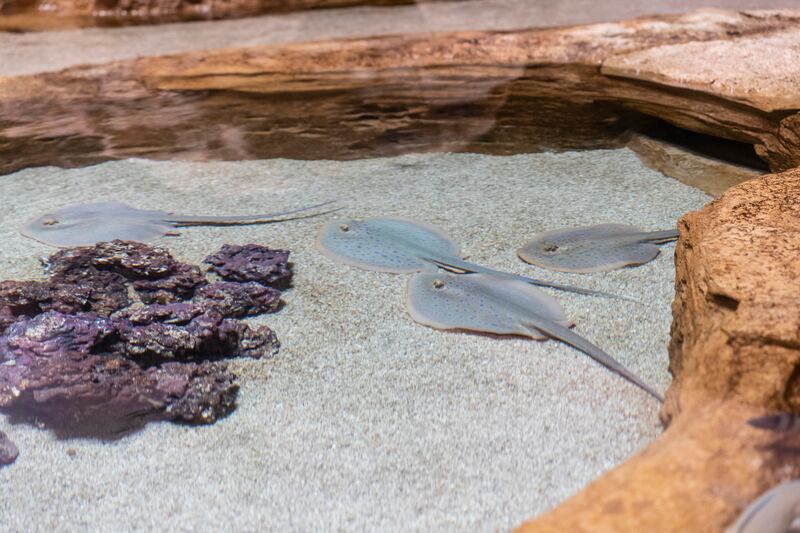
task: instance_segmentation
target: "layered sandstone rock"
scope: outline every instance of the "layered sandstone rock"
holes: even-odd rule
[[[729,399],[755,406],[800,413],[800,239],[800,168],[783,173],[752,180],[735,187],[700,211],[688,214],[679,222],[680,238],[676,253],[676,297],[674,303],[670,363],[675,379],[668,393],[663,417],[668,420],[685,410],[692,410],[714,399]]]
[[[717,55],[704,57],[702,51],[730,45],[753,55],[768,55],[783,43],[793,51],[800,31],[800,16],[790,12],[734,13],[708,10],[687,15],[638,19],[619,23],[512,32],[469,32],[333,41],[191,53],[69,69],[58,73],[0,79],[0,173],[38,164],[78,165],[122,157],[238,159],[276,157],[350,159],[424,150],[460,150],[505,154],[551,149],[610,147],[624,144],[625,131],[658,118],[687,129],[752,144],[775,170],[800,165],[800,119],[793,99],[784,95],[796,93],[795,78],[781,73],[787,58],[745,62],[704,84],[700,65],[691,87],[675,83],[671,62],[659,76],[655,59],[682,46],[688,46],[687,63],[705,64]],[[633,64],[648,64],[640,80]]]
[[[6,0],[0,3],[0,30],[32,31],[94,26],[110,26],[244,17],[270,13],[278,13],[290,11],[363,5],[399,5],[413,3],[420,0],[32,0]]]

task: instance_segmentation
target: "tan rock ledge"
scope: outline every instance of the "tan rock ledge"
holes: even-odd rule
[[[500,154],[552,149],[611,147],[623,144],[626,130],[658,117],[684,129],[752,144],[775,171],[800,165],[800,119],[792,95],[797,93],[797,70],[785,72],[800,33],[800,12],[730,12],[706,10],[685,15],[645,18],[619,23],[509,32],[467,32],[345,40],[190,53],[69,69],[56,73],[0,79],[0,173],[38,164],[78,165],[131,156],[161,159],[238,159],[274,157],[352,159],[427,150],[462,150]],[[766,60],[735,62],[711,81],[703,68],[726,47]],[[675,58],[687,46],[687,72],[694,73],[689,83],[676,78]],[[788,51],[769,59],[782,41]],[[657,66],[663,56],[664,70]]]
[[[384,6],[410,4],[420,0],[201,0],[197,1],[185,0],[87,0],[5,0],[0,6],[0,31],[26,31],[51,30],[97,26],[113,26],[245,17],[270,13],[281,13],[303,10],[365,5]]]

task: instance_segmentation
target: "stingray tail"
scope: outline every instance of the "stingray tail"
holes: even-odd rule
[[[322,212],[286,218],[280,218],[290,215],[307,211],[332,204],[338,200],[331,200],[317,204],[280,212],[254,215],[214,216],[195,216],[170,214],[166,220],[179,226],[187,225],[235,225],[258,224],[287,221],[314,217],[340,210],[341,208],[330,209]]]
[[[499,271],[468,262],[462,260],[457,258],[449,258],[445,261],[431,258],[425,258],[438,267],[447,270],[456,270],[469,273],[481,273],[492,274],[521,281],[535,285],[590,296],[598,296],[637,302],[637,300],[627,297],[599,291],[545,281],[518,275]]]
[[[546,319],[535,315],[527,315],[528,322],[523,326],[535,329],[576,348],[646,392],[663,404],[664,400],[662,396],[603,350],[568,328]]]
[[[673,241],[678,239],[678,229],[670,229],[668,230],[654,231],[650,232],[646,232],[642,234],[642,242],[648,242],[658,244]]]

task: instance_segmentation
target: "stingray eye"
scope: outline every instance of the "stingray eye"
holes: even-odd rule
[[[557,251],[560,247],[556,244],[551,242],[544,242],[542,246],[544,251],[549,252],[553,252]]]
[[[59,221],[53,218],[47,217],[42,220],[42,224],[46,226],[51,226],[55,225],[59,223]]]
[[[339,224],[339,229],[343,232],[348,232],[350,229],[349,225],[345,224],[341,224],[340,226]]]
[[[435,279],[432,283],[433,288],[437,290],[443,289],[445,285],[444,281],[443,281],[439,279]]]

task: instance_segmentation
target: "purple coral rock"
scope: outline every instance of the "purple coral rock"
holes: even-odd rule
[[[164,397],[163,418],[195,423],[210,423],[227,414],[234,408],[238,387],[234,382],[236,376],[229,372],[224,364],[206,362],[201,364],[189,363],[166,363],[157,368],[148,370],[148,377],[155,383],[155,387]]]
[[[196,288],[206,284],[207,280],[198,267],[176,262],[171,272],[164,277],[156,279],[139,280],[133,281],[133,286],[144,303],[154,303],[165,304],[185,300],[192,297]]]
[[[208,307],[195,302],[180,302],[168,304],[152,304],[140,307],[132,307],[121,311],[113,315],[114,320],[126,319],[135,325],[144,325],[156,322],[171,324],[185,324],[208,310]]]
[[[35,389],[51,383],[72,379],[75,373],[85,370],[80,363],[89,356],[93,348],[112,332],[110,320],[92,314],[76,315],[67,315],[56,312],[48,312],[31,319],[24,319],[12,324],[0,338],[0,408],[14,402],[27,388]]]
[[[246,245],[223,245],[218,252],[207,257],[204,262],[211,265],[210,269],[227,281],[243,282],[252,281],[280,287],[288,287],[292,276],[292,272],[288,264],[289,250],[274,250],[255,244]]]
[[[217,334],[224,317],[217,311],[213,309],[200,313],[183,323],[176,321],[174,312],[167,315],[152,314],[148,317],[144,314],[137,316],[137,323],[125,319],[115,320],[116,331],[119,339],[112,348],[113,353],[126,355],[133,358],[145,358],[168,359],[176,358],[187,359],[211,355],[216,342],[218,342]],[[194,312],[194,308],[190,310],[182,309],[176,313]],[[161,307],[168,307],[181,304],[169,304]],[[232,355],[228,353],[219,355]]]
[[[159,359],[193,359],[207,357],[244,356],[256,358],[274,354],[279,343],[273,332],[266,325],[254,330],[245,324],[225,319],[217,308],[199,303],[192,302],[162,305],[155,304],[138,309],[118,313],[114,318],[114,325],[117,341],[110,347],[114,353],[136,358]]]
[[[255,282],[236,283],[232,282],[216,282],[199,288],[195,294],[194,301],[215,306],[226,318],[241,318],[277,310],[280,304],[281,292]]]
[[[4,432],[0,431],[0,466],[8,465],[14,462],[18,455],[18,450],[16,446],[7,436]]]
[[[74,315],[50,311],[29,319],[16,322],[9,327],[3,337],[4,341],[0,345],[0,360],[2,360],[4,349],[23,355],[30,354],[40,357],[59,357],[69,354],[86,355],[107,336],[114,331],[110,320],[91,313],[85,313]]]
[[[234,376],[223,363],[200,360],[231,356],[264,357],[274,354],[280,346],[274,333],[266,325],[255,328],[231,319],[277,310],[281,292],[256,282],[208,282],[197,267],[175,261],[167,251],[132,242],[116,241],[52,254],[49,265],[52,275],[48,281],[0,282],[0,408],[12,415],[35,420],[72,434],[107,435],[134,428],[153,418],[208,424],[233,410],[238,389]],[[288,253],[251,245],[243,247],[225,246],[219,254],[233,254],[218,267],[239,280],[251,276],[263,283],[289,282]],[[131,283],[147,306],[129,307],[128,290]]]
[[[198,267],[178,262],[164,249],[135,242],[115,240],[116,241],[99,243],[94,246],[63,250],[51,255],[47,263],[47,269],[53,273],[53,279],[72,281],[89,273],[113,273],[133,282],[134,287],[145,303],[168,303],[185,300],[193,295],[195,288],[208,282]]]
[[[105,337],[110,334],[110,320],[89,315],[75,316],[52,312],[13,324],[5,336],[0,336],[0,404],[13,414],[33,416],[55,427],[67,427],[73,430],[98,432],[123,430],[143,422],[143,417],[155,417],[207,423],[227,413],[233,407],[236,394],[235,376],[222,363],[168,363],[145,370],[129,358],[92,354],[92,349],[102,347]]]
[[[266,326],[260,326],[254,329],[244,323],[231,320],[225,320],[221,326],[221,336],[228,338],[228,346],[233,350],[232,355],[243,357],[248,357],[258,359],[264,357],[269,357],[274,355],[278,352],[280,344],[274,332]]]
[[[109,270],[117,272],[129,279],[149,279],[162,277],[168,275],[172,270],[176,262],[169,252],[163,248],[151,247],[141,243],[130,241],[115,240],[110,242],[102,242],[90,247],[82,247],[62,250],[51,255],[47,262],[47,267],[54,275],[65,275],[78,271],[85,271],[89,266],[101,270]]]
[[[105,316],[130,304],[124,278],[111,272],[95,272],[94,275],[86,275],[70,282],[59,279],[53,279],[45,281],[10,281],[0,282],[0,334],[7,325],[21,317],[32,317],[47,311],[57,311],[63,313],[93,312]]]

